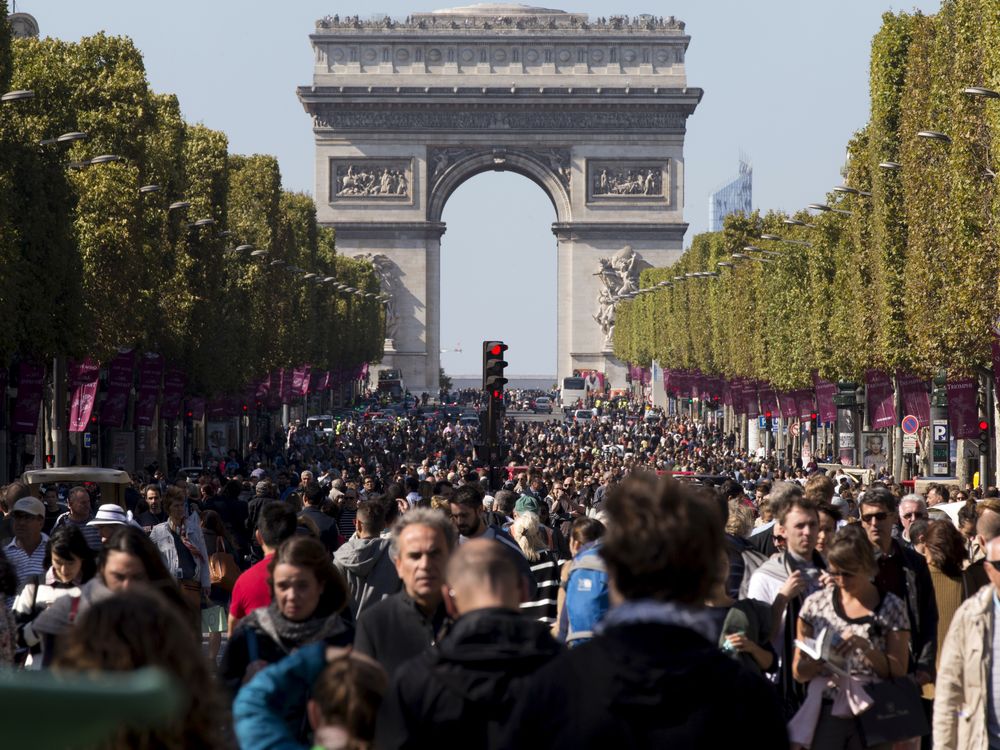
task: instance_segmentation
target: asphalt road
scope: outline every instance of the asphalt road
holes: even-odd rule
[[[542,413],[536,414],[529,411],[521,411],[507,410],[507,416],[519,422],[547,422],[553,420],[562,421],[563,415],[561,411],[555,411],[551,414]]]

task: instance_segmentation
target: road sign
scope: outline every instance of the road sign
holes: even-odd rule
[[[918,440],[916,435],[908,434],[904,434],[902,442],[902,450],[903,454],[914,455],[916,452]]]
[[[793,437],[797,436],[799,433],[799,426],[798,422],[792,422],[788,428],[789,435]]]
[[[906,435],[915,435],[919,429],[919,421],[915,415],[905,415],[901,422],[901,426],[902,432]]]
[[[932,440],[935,442],[947,442],[949,438],[948,435],[948,424],[946,420],[935,420],[932,427]]]

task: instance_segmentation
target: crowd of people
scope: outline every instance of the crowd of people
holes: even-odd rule
[[[163,668],[186,690],[186,707],[165,727],[123,721],[106,748],[315,748],[732,747],[839,749],[870,747],[1000,748],[1000,667],[995,666],[1000,583],[1000,498],[995,490],[961,490],[967,500],[954,521],[935,507],[951,499],[948,489],[932,485],[925,495],[908,494],[889,477],[864,484],[848,475],[748,456],[718,423],[678,417],[633,418],[642,405],[626,404],[583,420],[505,421],[508,467],[501,487],[487,487],[488,472],[475,457],[476,431],[445,419],[345,420],[326,432],[293,424],[191,476],[168,477],[154,468],[126,493],[125,507],[102,501],[94,486],[48,487],[37,497],[19,481],[0,493],[0,590],[7,599],[0,618],[0,665],[28,670],[130,671],[146,666]]]

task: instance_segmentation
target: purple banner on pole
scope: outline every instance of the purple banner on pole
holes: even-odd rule
[[[185,374],[178,368],[171,367],[167,369],[164,378],[163,397],[161,407],[161,418],[166,419],[176,419],[180,413],[182,398],[186,380]]]
[[[947,383],[948,409],[949,428],[952,436],[956,439],[979,438],[978,385],[977,380],[971,378]]]
[[[765,414],[769,412],[774,416],[778,409],[777,394],[773,388],[764,388],[759,393],[761,411]]]
[[[891,380],[887,374],[878,370],[868,370],[865,374],[867,407],[869,422],[872,428],[878,430],[890,428],[897,425],[897,418],[893,398],[893,388]]]
[[[811,419],[811,414],[815,412],[815,405],[812,391],[808,389],[798,389],[792,393],[795,399],[797,416],[802,421]]]
[[[15,403],[12,416],[11,428],[13,432],[33,434],[37,429],[43,389],[46,371],[44,364],[21,362],[19,368],[18,394]]]
[[[836,384],[830,381],[820,378],[815,372],[813,376],[814,388],[816,396],[817,410],[820,422],[827,424],[832,423],[836,421],[836,408],[834,400],[837,390]]]
[[[917,376],[897,371],[897,379],[904,415],[914,415],[922,428],[930,425],[930,410],[929,395],[926,382]]]
[[[304,397],[308,395],[310,382],[310,366],[301,366],[292,370],[292,396]]]
[[[745,395],[742,379],[737,379],[730,382],[730,388],[732,407],[735,414],[746,414]]]
[[[151,427],[154,422],[155,412],[159,396],[164,367],[164,358],[159,353],[147,352],[143,356],[139,364],[139,383],[135,408],[135,421],[137,427]]]
[[[88,357],[81,362],[70,360],[67,369],[67,382],[72,391],[70,406],[70,417],[67,431],[78,433],[87,430],[97,395],[99,374],[99,364]]]
[[[744,386],[744,401],[748,418],[753,419],[757,418],[759,414],[758,393],[757,385],[755,381],[747,381]]]
[[[108,384],[107,391],[100,413],[100,424],[118,429],[122,427],[126,414],[129,392],[132,386],[135,357],[134,350],[120,351],[110,362],[108,368]]]
[[[797,404],[794,392],[780,392],[777,394],[782,418],[786,420],[792,419],[797,416]]]

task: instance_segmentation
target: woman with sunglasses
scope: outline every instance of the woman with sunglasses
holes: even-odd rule
[[[793,673],[797,681],[809,683],[808,698],[788,726],[792,743],[816,750],[840,750],[863,746],[858,717],[852,713],[849,675],[863,682],[891,679],[906,674],[909,643],[909,621],[903,601],[891,592],[881,596],[873,581],[877,568],[873,548],[863,529],[851,524],[839,531],[828,549],[828,571],[835,584],[820,590],[805,600],[798,619],[797,638],[801,643],[825,633],[832,634],[833,649],[829,661],[813,659],[797,646],[794,654]]]

